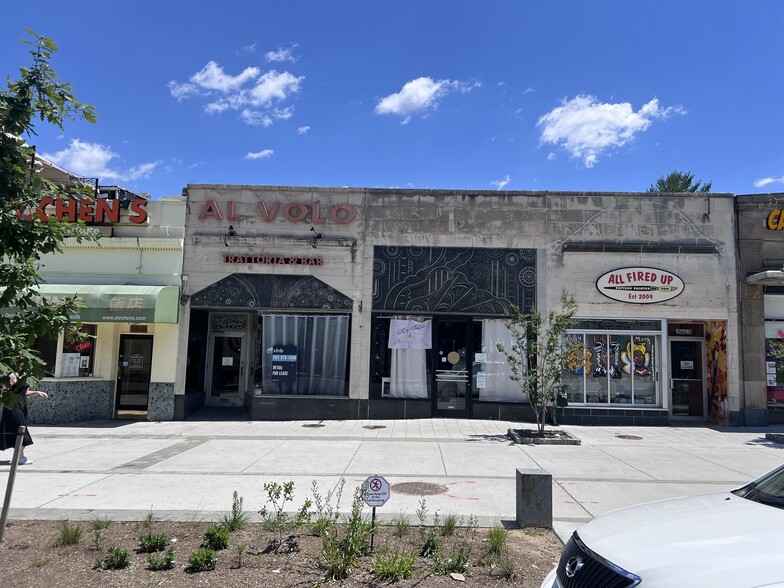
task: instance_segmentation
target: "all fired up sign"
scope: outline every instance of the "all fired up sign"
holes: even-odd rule
[[[614,300],[637,304],[646,304],[663,302],[675,298],[684,291],[684,283],[677,275],[663,270],[643,267],[630,267],[617,269],[606,273],[597,280],[596,287],[604,295]]]

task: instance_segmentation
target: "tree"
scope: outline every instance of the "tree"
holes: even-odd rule
[[[703,183],[700,181],[694,182],[694,174],[690,172],[683,172],[676,170],[667,175],[659,178],[656,183],[651,185],[647,191],[653,193],[709,193],[712,186],[712,182]]]
[[[568,352],[561,344],[561,338],[573,324],[572,319],[577,310],[577,303],[572,295],[563,289],[559,308],[548,311],[546,321],[536,308],[524,315],[517,306],[512,306],[512,313],[506,324],[512,335],[511,348],[507,350],[503,344],[496,343],[498,351],[505,356],[511,372],[510,378],[519,384],[522,393],[526,394],[535,414],[538,434],[543,435],[545,426],[547,407],[556,404],[556,394],[560,391],[562,368]]]
[[[65,121],[78,119],[95,122],[94,108],[76,101],[70,84],[60,82],[50,64],[52,54],[58,51],[54,41],[27,30],[33,39],[21,41],[31,47],[32,65],[20,68],[20,78],[16,81],[7,80],[7,88],[0,92],[0,375],[0,389],[10,386],[9,372],[17,372],[23,384],[34,385],[42,376],[44,363],[33,346],[38,335],[56,338],[62,330],[68,338],[78,337],[79,323],[71,321],[69,317],[78,313],[79,304],[73,297],[62,301],[49,301],[39,296],[36,286],[41,282],[39,263],[43,255],[61,251],[66,236],[92,239],[83,229],[84,223],[59,221],[38,211],[37,207],[43,198],[52,198],[53,202],[93,198],[92,190],[80,184],[73,186],[58,185],[40,175],[35,150],[26,140],[35,136],[35,122],[54,125],[63,131]],[[1,402],[9,406],[17,395],[4,394]]]

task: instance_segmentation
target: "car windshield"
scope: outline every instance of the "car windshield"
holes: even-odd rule
[[[780,508],[784,508],[784,465],[757,480],[733,492],[737,495],[744,498]]]

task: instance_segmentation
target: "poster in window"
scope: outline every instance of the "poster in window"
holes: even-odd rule
[[[271,377],[271,382],[280,382],[293,383],[296,381],[297,367],[297,352],[298,350],[296,345],[273,345],[272,350]]]
[[[79,373],[80,361],[81,355],[78,353],[62,353],[62,360],[61,377],[78,377]]]

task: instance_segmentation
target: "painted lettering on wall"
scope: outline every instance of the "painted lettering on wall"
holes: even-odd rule
[[[769,230],[780,230],[784,229],[784,214],[782,210],[778,208],[774,208],[769,214],[767,218],[766,225]]]
[[[314,257],[299,257],[275,256],[259,256],[237,255],[231,255],[225,254],[223,258],[224,263],[230,263],[235,264],[239,263],[258,264],[285,265],[298,265],[323,266],[324,262],[322,258]]]
[[[75,222],[79,220],[89,224],[107,224],[120,222],[122,205],[120,200],[100,198],[94,200],[88,199],[64,199],[48,197],[40,201],[33,212],[17,211],[18,218],[46,222],[52,217],[60,221],[66,221]],[[132,223],[139,224],[147,222],[148,216],[146,205],[148,201],[140,198],[130,201],[128,221]]]
[[[341,203],[324,208],[319,201],[314,201],[311,205],[297,202],[284,203],[278,202],[258,202],[257,210],[253,211],[253,215],[243,215],[238,212],[238,203],[234,201],[226,201],[223,205],[215,200],[207,200],[203,204],[198,216],[199,222],[210,218],[221,221],[241,221],[248,216],[258,216],[266,222],[270,223],[279,218],[292,223],[299,223],[309,219],[310,223],[318,225],[330,223],[339,224],[349,224],[356,218],[356,209],[348,203]]]

